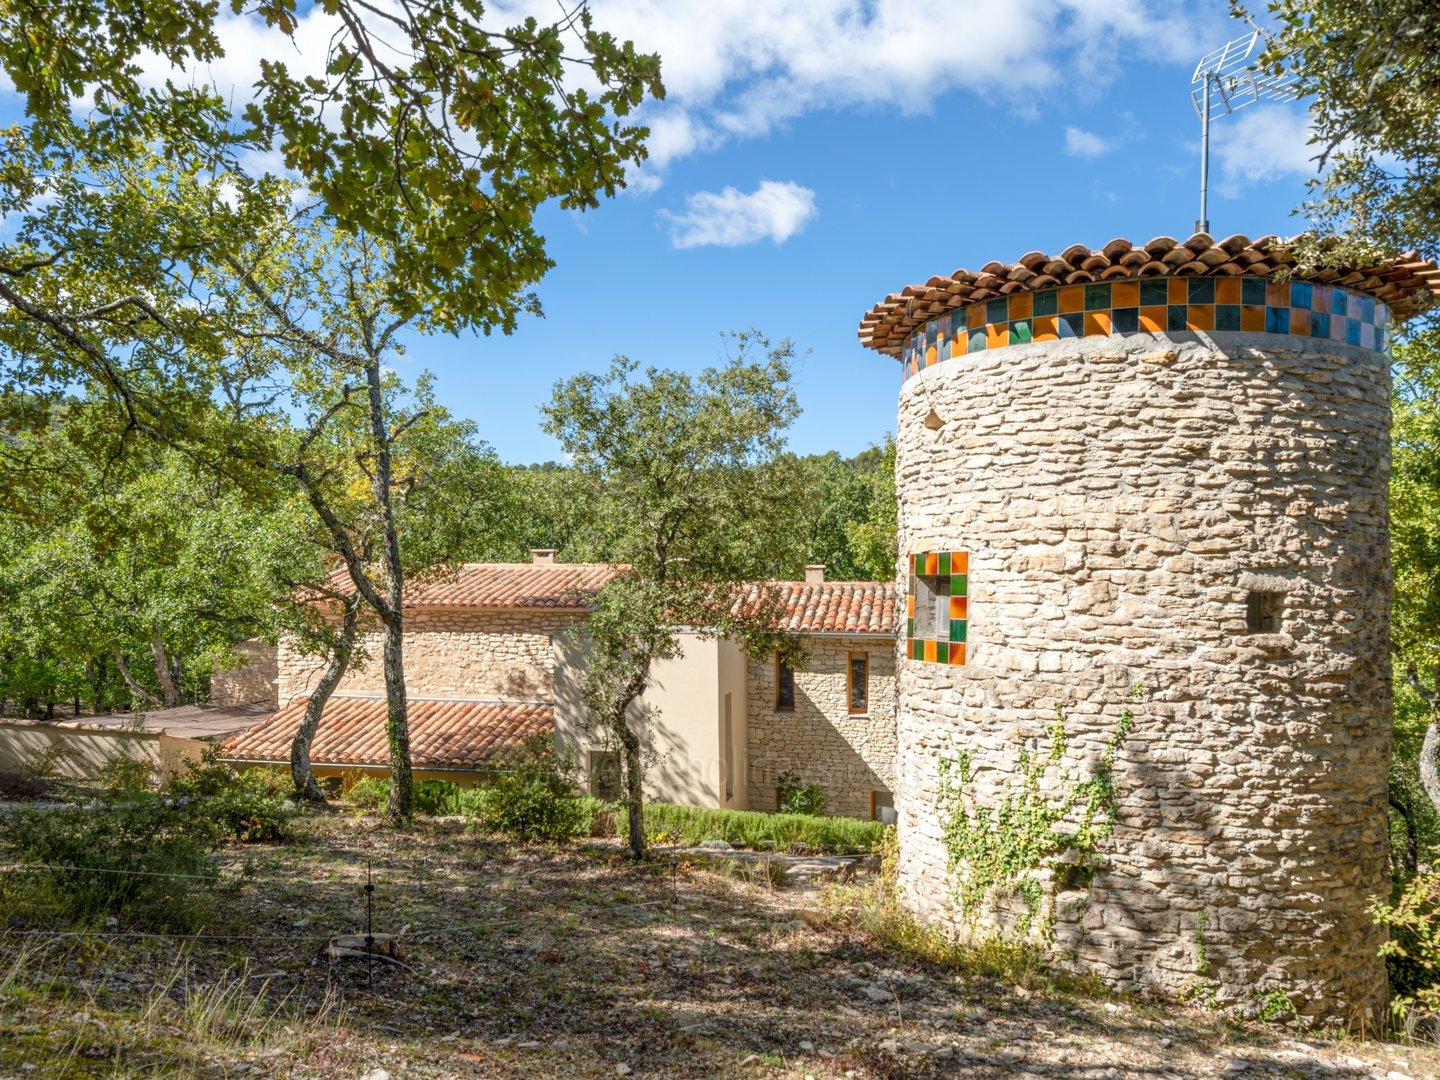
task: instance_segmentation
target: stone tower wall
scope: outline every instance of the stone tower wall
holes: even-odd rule
[[[898,660],[900,887],[915,910],[963,931],[979,924],[959,909],[938,797],[941,758],[970,754],[974,805],[996,805],[1015,790],[1020,746],[1045,746],[1044,732],[1063,708],[1070,743],[1063,762],[1076,779],[1090,774],[1128,705],[1135,719],[1115,758],[1113,784],[1118,811],[1093,879],[1049,878],[1055,952],[1120,984],[1241,1004],[1278,990],[1310,1018],[1351,1023],[1381,1018],[1386,980],[1366,902],[1387,890],[1385,813],[1390,737],[1388,502],[1389,358],[1373,349],[1259,333],[1134,333],[1012,345],[940,363],[910,376],[901,390],[897,436],[900,557],[923,551],[965,551],[969,558],[965,663]],[[1276,594],[1273,629],[1247,630],[1248,593]]]

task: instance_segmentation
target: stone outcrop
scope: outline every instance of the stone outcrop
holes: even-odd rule
[[[1015,784],[1020,746],[1036,745],[1061,708],[1070,740],[1065,768],[1086,776],[1128,706],[1135,723],[1117,751],[1113,781],[1117,812],[1092,880],[1049,880],[1060,900],[1053,926],[1055,953],[1132,988],[1201,993],[1227,1005],[1279,991],[1312,1020],[1376,1023],[1385,1000],[1382,935],[1364,911],[1371,897],[1386,893],[1386,779],[1390,750],[1388,503],[1390,375],[1385,353],[1340,344],[1237,333],[1128,335],[1015,345],[937,365],[909,379],[901,391],[897,440],[900,551],[968,551],[968,662],[958,666],[899,660],[897,804],[901,821],[900,882],[912,907],[963,932],[971,917],[959,910],[938,798],[940,759],[970,754],[976,803],[996,805]]]

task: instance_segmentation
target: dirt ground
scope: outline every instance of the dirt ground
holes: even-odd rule
[[[200,1076],[309,1077],[812,1077],[1311,1077],[1396,1080],[1440,1077],[1440,1051],[1395,1043],[1335,1041],[1270,1025],[1238,1025],[1203,1010],[1020,986],[923,964],[821,919],[817,891],[743,882],[673,861],[634,867],[614,843],[592,842],[568,849],[516,848],[467,833],[459,821],[424,821],[405,835],[352,816],[324,815],[308,820],[303,839],[284,845],[234,848],[230,862],[249,876],[222,896],[204,933],[186,940],[107,933],[0,935],[0,1077]],[[329,935],[366,932],[366,870],[373,880],[373,931],[401,934],[397,963],[327,958]]]

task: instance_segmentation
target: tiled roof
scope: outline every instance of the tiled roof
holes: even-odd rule
[[[408,708],[413,766],[418,769],[463,769],[481,767],[498,754],[521,744],[529,735],[553,730],[554,709],[550,704],[409,699]],[[382,699],[334,696],[327,703],[310,754],[316,765],[385,765],[390,762],[386,731],[386,702]],[[226,740],[220,749],[223,759],[288,763],[291,745],[309,698],[296,699],[265,722]]]
[[[586,610],[588,598],[626,568],[622,565],[598,563],[550,564],[514,563],[475,563],[462,565],[456,574],[409,589],[406,608],[461,607],[492,609],[542,608],[566,610]],[[346,570],[342,567],[331,574],[332,584],[337,590],[348,591],[352,587]]]
[[[1069,284],[1166,276],[1268,277],[1283,272],[1298,280],[1337,285],[1370,294],[1390,306],[1396,317],[1404,320],[1426,306],[1440,291],[1440,267],[1411,253],[1373,265],[1300,272],[1281,238],[1271,235],[1252,240],[1237,234],[1218,241],[1202,232],[1182,241],[1160,236],[1141,246],[1119,238],[1095,250],[1077,244],[1053,256],[1034,250],[1013,263],[990,262],[977,271],[961,269],[889,295],[862,318],[858,334],[864,346],[898,358],[905,339],[921,324],[958,307],[1012,293],[1048,289]]]
[[[896,633],[900,593],[892,582],[774,582],[748,585],[736,601],[737,606],[758,604],[762,597],[762,588],[777,590],[785,612],[781,625],[784,630],[797,633],[849,633],[869,635],[892,635]]]

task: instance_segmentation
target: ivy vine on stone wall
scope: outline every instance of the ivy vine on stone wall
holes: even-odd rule
[[[974,774],[969,752],[940,759],[938,799],[949,870],[955,878],[955,892],[964,919],[971,922],[983,903],[1017,898],[1024,902],[1016,926],[1023,935],[1036,928],[1048,938],[1053,931],[1053,894],[1059,882],[1072,883],[1077,876],[1088,885],[1100,843],[1113,833],[1118,807],[1113,780],[1114,753],[1133,726],[1133,713],[1126,707],[1090,778],[1078,779],[1062,764],[1067,744],[1063,709],[1048,729],[1049,752],[1020,748],[1016,778],[997,803],[980,806],[968,791]],[[1047,873],[1050,881],[1051,905],[1045,906]]]

